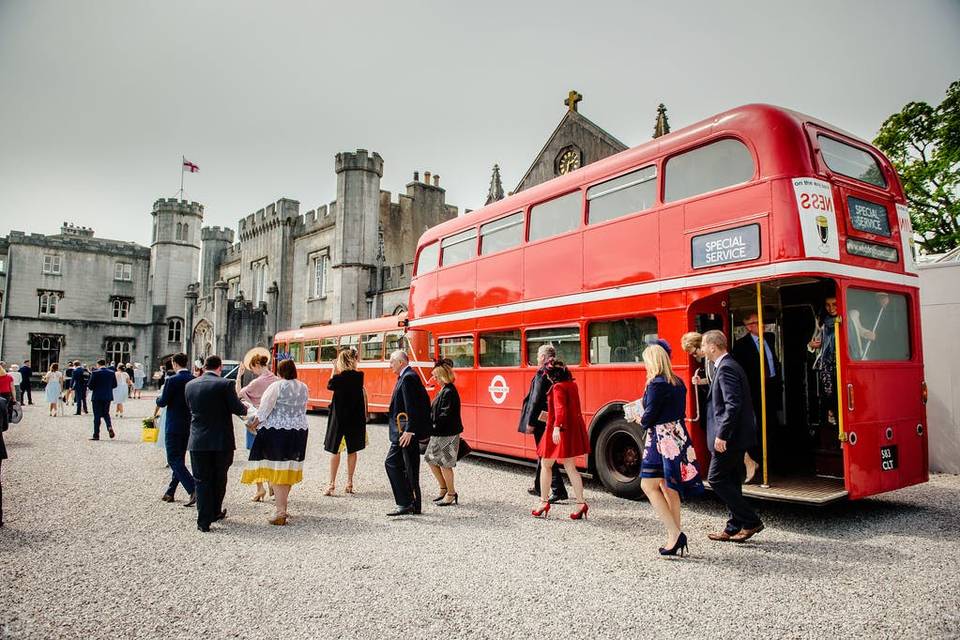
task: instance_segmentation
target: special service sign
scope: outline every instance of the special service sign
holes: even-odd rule
[[[692,265],[695,269],[753,260],[760,257],[760,229],[758,224],[749,225],[692,237]]]

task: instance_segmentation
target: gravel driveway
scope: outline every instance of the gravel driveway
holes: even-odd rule
[[[930,483],[869,500],[821,509],[761,504],[767,529],[749,544],[711,543],[704,536],[724,522],[723,509],[710,496],[686,505],[684,529],[690,537],[690,558],[660,559],[661,528],[646,503],[617,499],[589,482],[590,521],[576,523],[565,516],[573,507],[556,507],[549,521],[531,519],[530,468],[472,459],[457,467],[461,505],[396,520],[383,517],[394,506],[383,469],[387,437],[384,425],[370,426],[370,445],[360,456],[356,495],[325,497],[327,459],[322,447],[325,416],[313,414],[304,482],[291,492],[289,527],[268,526],[272,503],[251,503],[252,488],[238,483],[245,451],[237,454],[225,503],[229,517],[206,536],[195,529],[195,510],[159,501],[169,476],[159,447],[140,442],[140,418],[152,410],[152,398],[127,403],[128,418],[118,421],[118,440],[89,441],[90,418],[47,418],[45,406],[28,407],[24,421],[5,434],[11,459],[3,463],[5,526],[0,532],[0,638],[357,638],[525,638],[705,638],[960,637],[960,477],[935,475]],[[425,466],[421,478],[426,497],[435,495],[434,480]]]

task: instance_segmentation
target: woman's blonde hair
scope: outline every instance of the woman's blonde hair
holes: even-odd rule
[[[646,380],[648,384],[656,376],[662,376],[671,384],[676,386],[683,383],[673,372],[669,357],[664,349],[659,345],[650,345],[644,349],[642,356],[646,369]]]
[[[350,348],[340,349],[337,355],[336,362],[336,368],[340,371],[353,370],[357,370],[357,358],[354,351]]]
[[[680,342],[682,350],[689,353],[691,349],[698,350],[702,347],[702,334],[694,331],[683,334]]]
[[[261,354],[253,354],[249,359],[246,365],[248,369],[251,369],[255,366],[263,367],[267,367],[269,363],[269,357],[265,355]]]
[[[456,377],[452,366],[444,362],[436,365],[435,366],[432,372],[441,384],[450,384],[454,383]]]

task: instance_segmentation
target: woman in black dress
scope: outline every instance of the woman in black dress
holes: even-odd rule
[[[424,457],[425,461],[438,482],[440,493],[433,501],[440,506],[458,505],[458,496],[454,481],[454,469],[456,465],[459,451],[460,435],[463,431],[460,397],[454,384],[455,378],[452,360],[444,359],[436,363],[431,377],[442,386],[431,406],[432,433]]]
[[[339,353],[334,364],[334,372],[329,381],[327,387],[333,394],[328,415],[328,424],[324,445],[324,449],[331,454],[329,484],[323,495],[334,496],[336,479],[340,463],[340,453],[346,449],[348,478],[344,493],[354,494],[353,480],[357,462],[357,452],[366,447],[366,406],[363,382],[363,373],[357,370],[357,358],[353,349],[343,349]]]

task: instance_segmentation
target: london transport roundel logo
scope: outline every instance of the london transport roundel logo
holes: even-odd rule
[[[506,381],[502,375],[497,375],[492,378],[488,391],[494,403],[501,404],[505,401],[509,391]]]

